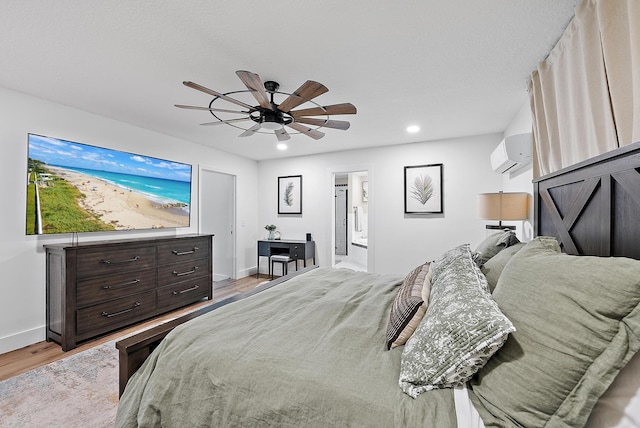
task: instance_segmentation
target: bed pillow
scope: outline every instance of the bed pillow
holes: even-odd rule
[[[520,242],[513,231],[508,229],[490,235],[483,240],[477,247],[475,251],[477,254],[477,262],[479,266],[481,266],[501,251],[508,247]]]
[[[428,262],[417,267],[408,274],[401,285],[397,294],[391,306],[390,316],[388,324],[385,344],[387,349],[391,349],[404,344],[413,333],[423,317],[426,311],[427,304],[422,296],[424,286],[431,287],[426,283],[430,265]]]
[[[627,428],[640,427],[640,352],[634,355],[629,362],[622,369],[607,390],[600,398],[594,407],[586,424],[586,428],[611,427]]]
[[[519,242],[501,251],[481,266],[481,270],[487,279],[488,285],[491,292],[495,289],[498,280],[504,268],[514,254],[524,247],[525,243]]]
[[[472,401],[487,425],[496,426],[512,425],[529,426],[583,426],[598,398],[604,393],[619,371],[640,347],[640,261],[625,258],[574,256],[562,254],[555,238],[536,238],[517,253],[504,268],[493,295],[503,313],[510,318],[517,330],[470,383]]]
[[[429,306],[423,320],[406,344],[402,354],[399,383],[402,391],[415,398],[421,393],[433,389],[457,386],[465,382],[502,346],[508,335],[514,328],[512,324],[501,312],[489,293],[485,277],[474,262],[468,245],[464,245],[445,253],[445,257],[434,262],[434,273]],[[446,265],[446,269],[442,270],[437,265],[443,261]],[[458,255],[451,259],[454,254]]]

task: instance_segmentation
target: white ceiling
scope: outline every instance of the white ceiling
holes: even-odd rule
[[[574,14],[577,0],[348,0],[273,0],[67,0],[45,1],[4,0],[0,14],[0,86],[162,133],[257,160],[501,132],[527,100],[526,87],[531,71],[549,52]],[[258,134],[245,138],[236,137],[243,131],[227,125],[199,126],[214,119],[208,112],[177,109],[174,104],[208,105],[212,97],[181,85],[186,79],[223,93],[246,89],[234,71],[248,70],[280,83],[280,91],[291,93],[308,79],[326,84],[330,91],[313,100],[323,105],[351,102],[359,109],[356,115],[330,117],[352,122],[349,131],[326,129],[326,137],[316,141],[302,134],[293,135],[285,152],[277,151],[275,135]],[[417,123],[422,131],[407,135],[405,127]]]

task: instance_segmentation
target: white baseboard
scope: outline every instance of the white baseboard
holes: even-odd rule
[[[220,281],[231,278],[227,275],[218,274],[214,274],[213,277],[213,281],[216,282]]]
[[[239,270],[238,273],[238,277],[237,279],[243,278],[248,276],[255,275],[256,273],[256,267],[255,266],[248,268]]]
[[[0,354],[6,353],[30,345],[46,340],[46,328],[44,326],[17,333],[6,337],[0,338]]]

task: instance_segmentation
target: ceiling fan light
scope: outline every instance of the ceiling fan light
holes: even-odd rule
[[[282,124],[275,122],[268,121],[264,121],[261,125],[261,129],[271,130],[273,131],[278,130],[282,128]]]

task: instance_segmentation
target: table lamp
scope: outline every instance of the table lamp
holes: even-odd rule
[[[501,221],[525,220],[528,216],[528,206],[529,194],[525,192],[499,192],[495,193],[483,193],[478,195],[478,209],[480,218],[488,220],[498,220],[498,225],[486,225],[486,229],[506,229],[515,230],[516,226],[503,226]]]

